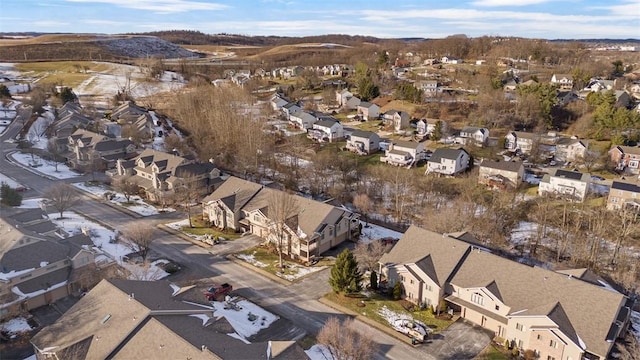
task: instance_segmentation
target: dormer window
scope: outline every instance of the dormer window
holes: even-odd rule
[[[473,293],[471,297],[471,301],[474,303],[479,305],[482,306],[484,305],[484,298],[482,294],[477,293]]]

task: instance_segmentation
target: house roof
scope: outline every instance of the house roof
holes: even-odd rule
[[[622,146],[614,146],[611,150],[616,149],[622,153],[625,154],[640,155],[640,147]]]
[[[474,133],[478,131],[479,131],[483,134],[485,134],[488,130],[484,128],[478,127],[466,126],[468,127],[464,127],[461,131],[461,133]]]
[[[590,174],[586,173],[583,173],[561,169],[554,169],[550,174],[551,176],[564,178],[574,180],[579,180],[585,182],[590,180]]]
[[[583,144],[581,145],[585,146],[580,139],[568,138],[559,138],[556,143],[557,146],[569,146],[578,143]]]
[[[323,120],[318,122],[314,124],[314,126],[321,127],[329,128],[333,127],[336,123],[340,123],[338,121],[330,119],[326,119],[328,120]]]
[[[625,297],[619,293],[578,280],[556,272],[537,267],[532,267],[485,252],[473,250],[466,258],[451,280],[451,284],[465,288],[483,287],[494,281],[499,287],[503,302],[510,307],[510,316],[525,315],[550,315],[558,302],[561,306],[575,331],[591,351],[602,356],[606,355],[611,344],[604,340],[617,314],[619,306],[624,303]],[[552,315],[557,320],[560,316]]]
[[[523,165],[523,163],[519,161],[499,161],[483,160],[480,165],[481,169],[483,167],[499,170],[513,172],[518,172]]]
[[[119,140],[110,139],[108,140],[100,141],[95,144],[94,149],[97,151],[111,151],[120,149],[124,149],[129,146],[134,144],[132,141],[127,139]]]
[[[379,106],[375,104],[370,102],[363,101],[362,100],[358,106],[358,107],[365,108],[370,108],[375,105],[375,106]]]
[[[412,149],[417,149],[420,144],[420,143],[415,142],[411,141],[395,140],[394,139],[393,144],[394,148],[398,147]]]
[[[428,162],[440,163],[442,159],[456,160],[462,152],[467,153],[464,149],[460,148],[460,149],[437,148],[433,153]]]
[[[220,200],[232,211],[236,212],[243,208],[249,200],[257,194],[263,186],[259,184],[251,182],[232,176],[226,180],[212,193],[203,199],[203,203],[207,203],[213,201]]]
[[[392,265],[401,265],[414,263],[429,276],[435,276],[431,279],[442,286],[447,281],[458,265],[471,248],[469,244],[446,235],[433,232],[412,225],[403,235],[394,247],[387,253],[383,255],[379,262],[383,264]]]
[[[16,246],[2,255],[0,259],[0,268],[2,268],[3,272],[18,271],[38,268],[45,263],[49,264],[64,260],[68,258],[69,248],[55,241],[36,241],[29,242],[21,246]]]
[[[69,279],[71,272],[71,267],[64,267],[57,270],[40,275],[29,279],[16,285],[19,291],[27,295],[51,288],[56,285],[60,285]]]
[[[377,134],[369,131],[357,130],[356,130],[352,132],[351,137],[352,138],[356,137],[359,138],[363,138],[370,139],[375,136],[377,136]]]
[[[611,185],[611,189],[621,190],[636,193],[640,193],[640,186],[635,184],[626,182],[618,181],[614,180]]]
[[[269,346],[275,344],[277,350],[272,359],[288,359],[284,354],[291,354],[288,348],[297,346],[289,342],[255,342],[248,344],[227,335],[236,331],[225,318],[213,318],[214,312],[212,307],[181,301],[192,289],[174,295],[174,290],[167,281],[141,281],[114,279],[102,281],[52,325],[46,327],[33,337],[31,341],[37,349],[47,349],[61,355],[65,350],[80,346],[83,354],[82,358],[90,359],[99,358],[180,358],[189,357],[195,359],[266,359]],[[298,358],[304,359],[306,355],[294,351]]]
[[[48,219],[48,216],[46,212],[39,208],[32,208],[34,209],[29,209],[15,214],[10,216],[10,218],[16,221],[24,224],[29,223],[33,221],[38,221]]]
[[[518,138],[529,139],[534,139],[539,136],[538,135],[534,133],[518,131],[514,131],[510,133]]]

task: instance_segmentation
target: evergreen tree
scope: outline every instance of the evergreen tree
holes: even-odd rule
[[[22,199],[22,195],[12,188],[7,184],[3,182],[0,187],[0,191],[1,203],[10,206],[17,206],[21,205]]]
[[[10,91],[6,85],[2,84],[0,84],[0,98],[10,98],[11,96],[11,95]]]
[[[375,271],[371,271],[370,280],[370,286],[372,290],[377,290],[378,286],[378,279],[377,274]]]
[[[60,93],[59,92],[59,96],[63,104],[66,104],[67,102],[71,102],[75,101],[77,97],[76,96],[71,88],[67,87],[63,87]]]
[[[360,273],[358,263],[353,254],[346,248],[342,253],[339,254],[331,271],[329,282],[331,286],[336,293],[354,294],[361,291],[362,274]]]

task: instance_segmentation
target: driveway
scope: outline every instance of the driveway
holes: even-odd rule
[[[470,324],[462,319],[459,319],[445,330],[435,336],[431,342],[420,347],[426,352],[438,359],[447,360],[456,360],[473,359],[489,344],[494,334],[478,326]]]

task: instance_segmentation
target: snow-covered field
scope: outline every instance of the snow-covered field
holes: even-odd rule
[[[104,194],[109,192],[115,195],[110,201],[112,203],[126,208],[143,216],[149,216],[157,214],[161,212],[156,207],[146,203],[144,201],[140,196],[131,196],[128,204],[126,198],[123,194],[109,189],[104,186],[89,185],[85,183],[73,183],[74,186],[84,191],[95,195],[104,198]],[[161,210],[165,212],[172,212],[176,210],[168,207]]]
[[[430,328],[425,324],[415,319],[411,316],[407,314],[401,314],[396,312],[389,309],[384,305],[379,311],[379,313],[395,330],[407,334],[411,328],[412,329],[420,333],[424,336],[431,332]]]
[[[13,160],[37,172],[59,179],[66,179],[80,176],[80,174],[70,169],[65,164],[58,164],[56,172],[56,165],[38,156],[27,153],[21,153],[17,152],[10,155]],[[34,164],[40,164],[33,168]]]
[[[317,266],[307,267],[299,265],[294,263],[286,262],[287,274],[283,274],[277,273],[276,275],[289,281],[293,281],[309,274],[323,270],[327,268],[326,266]],[[236,255],[237,258],[249,263],[256,267],[263,268],[269,266],[263,262],[259,261],[255,259],[255,252],[252,254],[242,254]],[[274,265],[278,263],[278,259],[274,263]]]
[[[9,333],[11,337],[13,337],[20,333],[25,332],[33,330],[24,317],[16,317],[4,322],[0,323],[0,329]]]
[[[400,239],[402,237],[402,233],[380,226],[369,223],[369,225],[365,228],[365,222],[361,221],[362,227],[362,233],[360,237],[360,241],[369,242],[383,238],[391,237],[396,239]]]

